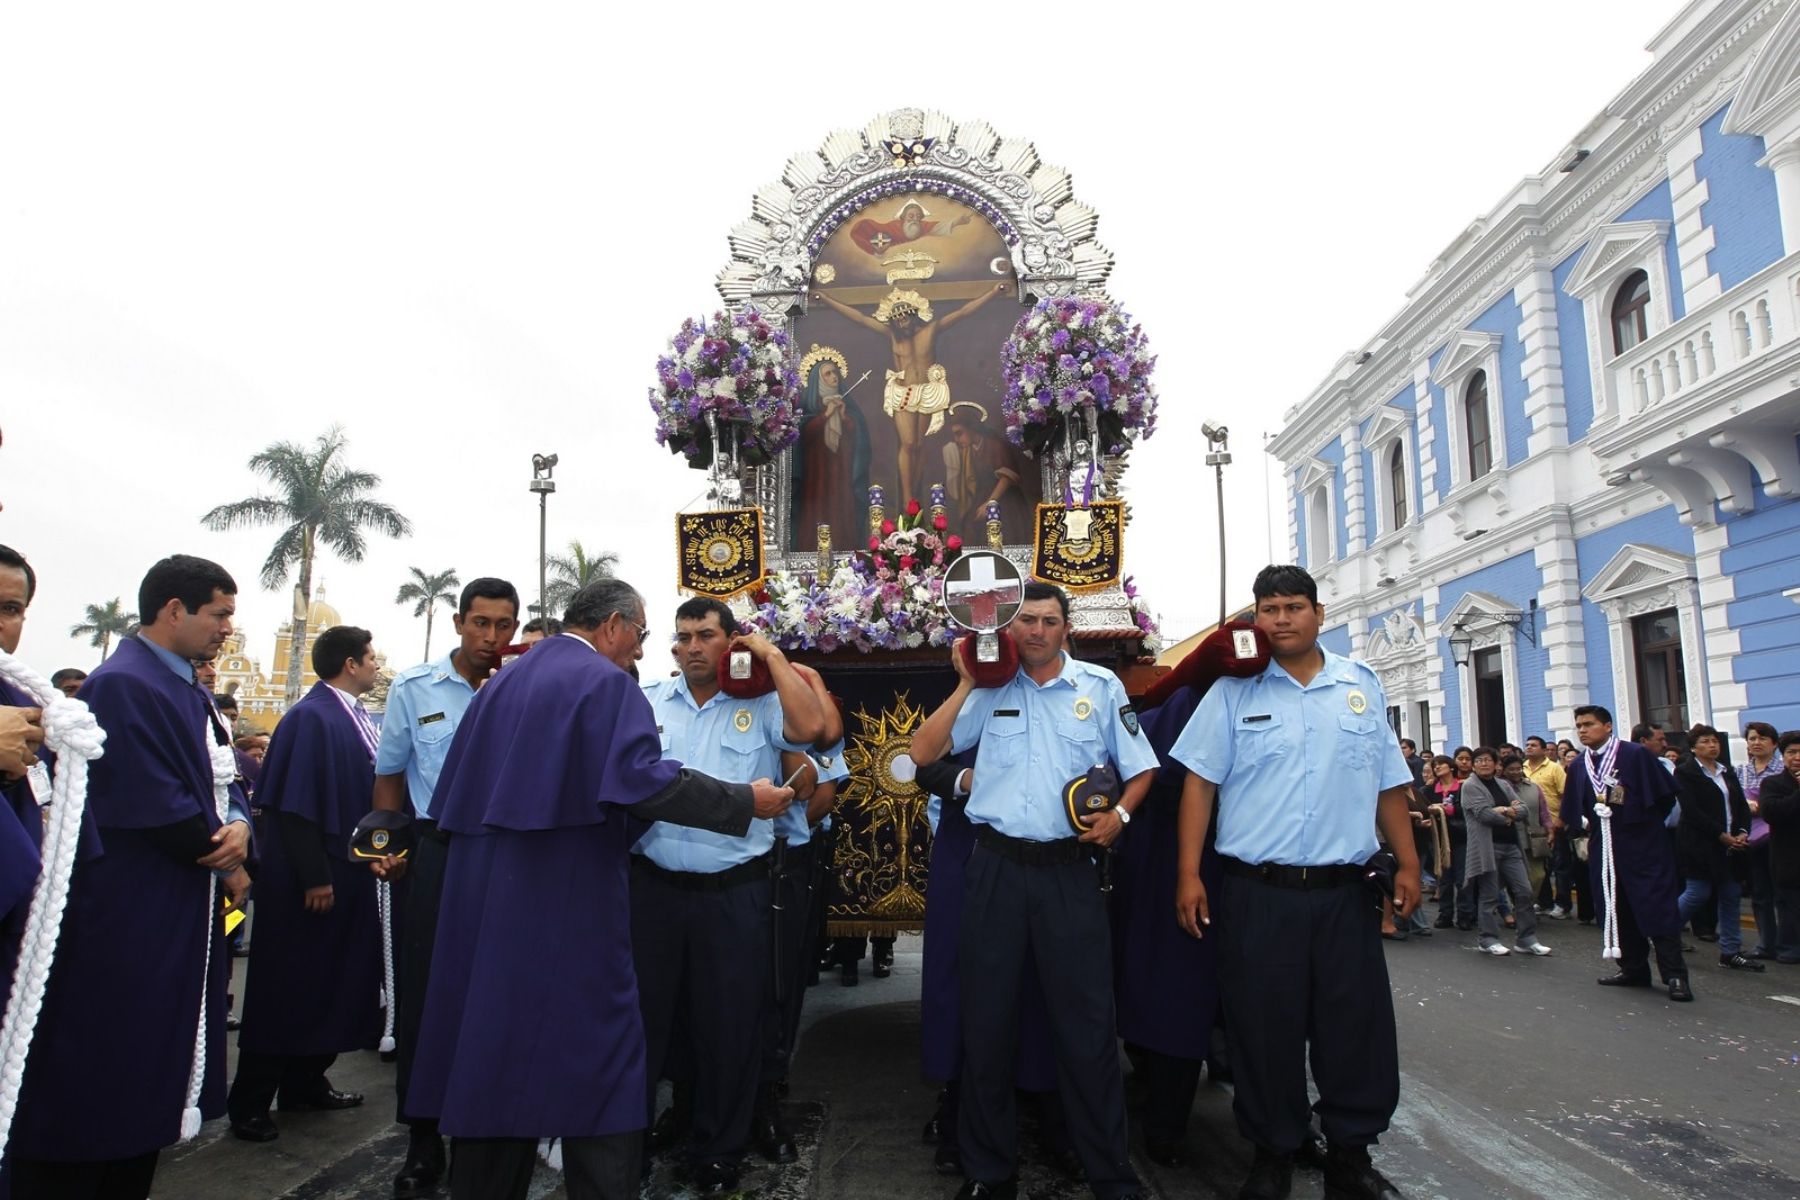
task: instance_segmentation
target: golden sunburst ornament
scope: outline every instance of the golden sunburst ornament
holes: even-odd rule
[[[879,840],[884,830],[890,830],[898,853],[891,869],[891,887],[868,889],[870,915],[897,921],[922,920],[926,898],[912,881],[911,845],[914,827],[925,823],[929,797],[915,782],[898,780],[891,769],[895,760],[908,751],[912,734],[924,720],[924,709],[911,705],[904,691],[895,697],[892,705],[873,715],[860,706],[853,714],[860,728],[846,740],[845,765],[852,775],[838,803],[867,816],[866,837]]]

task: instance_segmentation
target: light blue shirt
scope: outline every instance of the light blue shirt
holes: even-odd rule
[[[951,753],[960,754],[979,743],[979,765],[966,811],[971,822],[989,825],[1009,837],[1037,841],[1051,841],[1077,836],[1066,815],[1062,793],[1068,781],[1097,765],[1112,761],[1122,783],[1158,766],[1157,757],[1139,728],[1123,685],[1111,672],[1063,654],[1060,674],[1039,686],[1021,669],[1010,682],[998,688],[973,690],[953,725]]]
[[[689,768],[727,782],[747,784],[761,777],[780,782],[780,752],[807,748],[789,742],[783,737],[784,717],[777,693],[741,700],[717,691],[704,705],[696,705],[684,675],[645,683],[642,688],[655,713],[664,759],[674,759]],[[776,831],[770,819],[753,819],[746,835],[737,837],[656,821],[632,848],[666,870],[705,874],[716,873],[770,852]]]
[[[1365,863],[1378,849],[1376,815],[1379,792],[1412,784],[1412,775],[1384,718],[1388,706],[1377,677],[1368,665],[1321,649],[1325,665],[1304,689],[1276,662],[1254,678],[1222,678],[1212,685],[1171,750],[1172,756],[1194,773],[1218,785],[1217,852],[1248,863],[1317,866]]]
[[[796,799],[786,812],[774,820],[774,833],[778,836],[785,836],[790,846],[809,844],[813,831],[806,820],[806,806]],[[845,744],[841,739],[824,753],[809,752],[810,758],[818,772],[818,784],[840,784],[851,777],[844,760]],[[825,828],[829,818],[829,814],[821,820],[820,828]],[[780,782],[785,775],[775,781]]]
[[[139,637],[139,642],[148,649],[183,682],[191,686],[197,686],[197,676],[192,662],[146,638]],[[238,822],[249,823],[248,816],[235,793],[229,801],[225,823]],[[210,694],[206,694],[207,703],[223,725],[223,717],[218,712]],[[231,872],[215,870],[214,874],[224,877]],[[208,803],[212,803],[212,797],[208,796]]]
[[[418,816],[430,819],[432,797],[456,730],[476,691],[454,666],[453,652],[437,660],[411,667],[396,676],[389,688],[375,767],[376,775],[405,774],[408,795]]]

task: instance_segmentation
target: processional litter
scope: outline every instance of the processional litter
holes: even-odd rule
[[[905,109],[878,116],[859,131],[841,130],[788,161],[779,180],[756,191],[750,216],[729,232],[731,259],[716,278],[724,309],[683,323],[658,360],[650,399],[658,442],[708,475],[708,509],[676,515],[680,589],[728,601],[741,621],[821,672],[844,708],[849,782],[838,794],[828,934],[886,936],[923,927],[930,841],[926,793],[911,780],[910,735],[955,684],[944,653],[958,632],[944,605],[945,572],[967,549],[988,548],[1073,597],[1073,653],[1116,669],[1135,695],[1153,678],[1158,626],[1123,569],[1128,510],[1120,492],[1131,446],[1155,430],[1154,360],[1143,334],[1104,290],[1113,256],[1096,241],[1097,213],[1075,198],[1069,171],[1041,162],[1031,142],[935,112]]]

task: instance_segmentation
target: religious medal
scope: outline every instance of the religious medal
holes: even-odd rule
[[[1361,690],[1353,689],[1348,696],[1348,707],[1355,714],[1360,715],[1365,712],[1368,706],[1367,698]]]
[[[1607,802],[1613,806],[1618,807],[1624,805],[1624,790],[1622,786],[1615,783],[1608,791],[1607,798]]]
[[[733,716],[734,727],[740,732],[747,732],[751,729],[753,720],[751,712],[748,708],[739,708]]]
[[[1233,645],[1236,658],[1240,660],[1248,660],[1257,657],[1257,647],[1253,630],[1235,630],[1232,634]]]
[[[1080,720],[1087,720],[1092,713],[1092,705],[1088,698],[1082,697],[1075,702],[1073,710],[1076,718]]]

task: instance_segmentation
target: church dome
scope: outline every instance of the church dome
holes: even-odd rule
[[[343,624],[340,612],[325,601],[325,588],[322,581],[315,590],[314,598],[308,609],[307,625],[312,628],[321,630]]]

